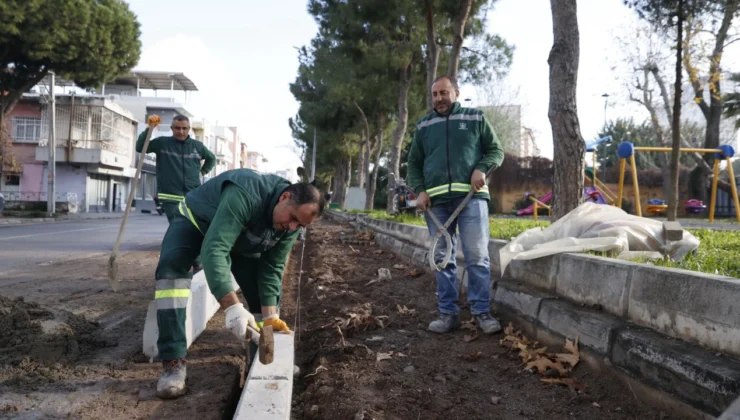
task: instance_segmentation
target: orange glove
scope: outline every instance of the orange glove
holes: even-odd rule
[[[280,319],[279,319],[278,315],[272,315],[263,320],[263,326],[272,326],[274,332],[279,332],[290,333],[291,331],[286,323]]]
[[[158,126],[161,122],[161,117],[157,115],[150,115],[152,116],[148,117],[147,122],[148,126],[153,128],[154,127]]]

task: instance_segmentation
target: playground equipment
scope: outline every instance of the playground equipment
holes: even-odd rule
[[[694,153],[715,153],[709,217],[709,222],[713,224],[716,205],[717,191],[720,168],[720,160],[726,161],[738,223],[740,220],[740,202],[738,195],[731,159],[734,155],[734,147],[727,145],[723,145],[716,149],[690,148],[680,148],[679,153],[685,152]],[[636,212],[637,216],[642,216],[642,211],[639,196],[639,188],[637,176],[637,171],[634,153],[637,151],[654,152],[671,152],[673,148],[665,147],[635,147],[631,142],[623,142],[618,147],[617,152],[620,159],[620,174],[618,196],[618,207],[622,204],[624,182],[627,160],[629,157],[633,184],[633,189]],[[694,204],[692,208],[696,209],[700,208]]]
[[[536,199],[533,192],[528,192],[525,196],[531,200],[533,204],[526,208],[518,210],[516,213],[517,216],[520,216],[534,214],[536,218],[536,211],[535,206],[537,205],[542,208],[548,208],[547,204],[551,201],[552,197],[552,192],[549,192],[543,196],[539,199]]]
[[[591,188],[594,188],[586,193],[588,198],[586,199],[595,197],[595,191],[598,191],[603,197],[604,202],[599,204],[607,204],[616,205],[617,201],[617,197],[615,193],[608,188],[605,184],[598,179],[597,172],[597,151],[598,145],[605,143],[610,144],[613,140],[611,136],[606,136],[586,143],[586,152],[592,153],[593,164],[592,168],[586,168],[584,172],[585,177],[584,179],[591,183]]]
[[[666,210],[668,206],[665,204],[665,200],[659,199],[649,199],[646,209],[649,215],[656,215],[665,214]]]
[[[685,209],[687,213],[697,214],[702,212],[706,209],[706,205],[703,204],[703,201],[695,199],[691,199],[686,201],[685,205]]]
[[[532,203],[533,211],[533,218],[536,222],[538,219],[538,211],[539,207],[548,209],[548,216],[551,217],[551,206],[537,199],[533,196],[529,196],[529,199],[534,202]],[[552,197],[552,192],[550,192],[544,197],[548,197],[547,198],[548,203]]]

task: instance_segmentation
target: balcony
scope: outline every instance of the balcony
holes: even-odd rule
[[[133,151],[135,142],[136,122],[130,112],[111,102],[99,97],[83,97],[75,98],[62,96],[57,98],[56,115],[56,162],[103,165],[120,169],[131,168]],[[36,149],[36,160],[49,161],[48,132],[50,113],[49,106],[45,105],[42,111],[42,131],[39,145]]]

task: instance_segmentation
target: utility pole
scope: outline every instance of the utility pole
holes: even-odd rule
[[[50,72],[50,87],[49,91],[50,95],[50,122],[48,144],[48,165],[49,171],[48,194],[48,205],[47,212],[49,217],[52,217],[55,212],[55,195],[56,191],[55,187],[56,167],[56,117],[55,108],[56,104],[55,97],[55,76],[54,72]]]
[[[605,184],[607,181],[606,158],[607,150],[610,143],[605,143],[604,148],[604,152],[602,158],[602,170]],[[604,130],[607,126],[607,108],[609,93],[605,93],[601,96],[604,97]],[[596,169],[594,166],[594,177],[596,177]]]
[[[308,182],[313,182],[315,179],[315,175],[316,155],[317,139],[316,128],[314,128],[314,135],[312,151],[312,157],[311,170],[310,181]]]

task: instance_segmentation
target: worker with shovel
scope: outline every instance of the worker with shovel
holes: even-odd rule
[[[156,271],[156,291],[155,296],[159,334],[157,345],[164,369],[157,385],[157,395],[162,398],[174,398],[185,394],[187,341],[185,327],[186,310],[190,291],[191,276],[189,268],[197,255],[201,252],[207,282],[211,292],[225,311],[225,325],[242,342],[245,338],[248,326],[258,329],[258,320],[275,331],[290,332],[286,323],[279,318],[278,307],[282,290],[282,277],[287,257],[298,235],[299,229],[313,222],[324,209],[323,198],[313,185],[306,183],[293,184],[275,175],[266,175],[247,169],[237,169],[224,172],[186,195],[185,201],[180,202],[163,240],[159,262]],[[239,285],[247,302],[249,310],[244,307],[233,290],[231,273]]]
[[[200,176],[209,173],[215,165],[216,161],[215,155],[205,147],[202,142],[193,139],[189,136],[190,124],[188,117],[178,114],[171,122],[172,137],[164,136],[151,139],[146,152],[156,154],[157,178],[157,198],[161,202],[169,223],[177,212],[177,205],[183,201],[186,194],[201,185]],[[154,129],[162,119],[157,115],[153,115],[148,118],[148,127],[139,135],[136,145],[136,152],[141,153],[143,148],[148,131]],[[196,272],[200,270],[200,264],[197,258],[192,269]]]
[[[444,231],[439,220],[448,221],[449,244],[440,243],[434,250],[434,261],[438,265],[437,286],[439,318],[429,324],[429,332],[444,333],[460,327],[455,253],[456,243],[456,228],[459,228],[468,277],[468,299],[477,327],[487,334],[495,333],[501,330],[500,323],[490,315],[490,293],[491,289],[490,266],[488,249],[489,237],[488,206],[489,194],[485,176],[503,163],[504,153],[495,133],[481,111],[473,108],[464,108],[456,101],[459,93],[456,81],[448,76],[441,76],[431,86],[434,105],[434,111],[420,120],[408,156],[408,183],[417,193],[417,207],[424,212],[430,234],[434,236]],[[451,251],[447,265],[440,267],[445,251]]]

